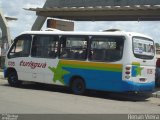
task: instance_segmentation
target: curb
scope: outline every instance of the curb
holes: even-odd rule
[[[152,93],[151,97],[158,98],[160,98],[160,91],[159,91],[155,93]]]

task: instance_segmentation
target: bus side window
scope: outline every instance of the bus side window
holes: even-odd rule
[[[8,54],[8,58],[23,57],[28,57],[30,53],[31,39],[33,38],[29,35],[23,35],[18,37],[17,37],[14,42],[14,43],[11,48]]]
[[[61,38],[60,53],[60,58],[65,59],[81,60],[85,60],[87,57],[87,37],[83,36],[64,36]]]
[[[41,35],[40,35],[36,35],[38,36],[34,36],[34,38],[32,44],[31,56],[33,57],[46,58],[55,58],[57,57],[58,47],[58,36]]]
[[[95,36],[90,40],[92,41],[91,44],[90,56],[90,60],[97,61],[104,61],[111,62],[120,60],[122,57],[123,52],[124,38],[120,37],[102,36],[104,37],[100,36]]]

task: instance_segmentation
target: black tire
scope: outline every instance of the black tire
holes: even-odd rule
[[[19,81],[18,78],[16,71],[13,71],[9,73],[8,78],[8,82],[10,86],[15,87],[19,87],[22,83],[22,81]]]
[[[73,93],[77,95],[81,95],[85,93],[85,84],[83,80],[84,79],[78,78],[74,78],[71,83],[71,89]]]

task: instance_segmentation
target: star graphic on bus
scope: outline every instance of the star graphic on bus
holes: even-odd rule
[[[143,68],[141,67],[139,66],[141,66],[140,63],[132,63],[132,77],[137,77],[138,75],[141,76]]]
[[[140,75],[141,77],[141,73],[142,71],[144,69],[138,66],[135,68],[136,74],[136,76]]]
[[[54,82],[58,81],[62,83],[63,85],[64,83],[64,81],[63,76],[67,74],[69,74],[69,72],[61,68],[63,67],[59,64],[58,64],[57,68],[51,67],[50,66],[48,67],[52,72],[54,75],[53,80]]]

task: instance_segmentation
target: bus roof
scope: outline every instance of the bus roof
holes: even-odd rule
[[[113,36],[111,35],[116,36],[139,36],[147,38],[152,39],[152,38],[146,35],[140,33],[132,32],[118,31],[106,31],[102,32],[102,31],[100,32],[86,31],[81,32],[83,31],[61,31],[57,30],[59,31],[27,31],[20,34],[34,34],[49,35],[56,35],[54,34],[59,35],[103,35],[101,36],[106,35],[108,35]]]

